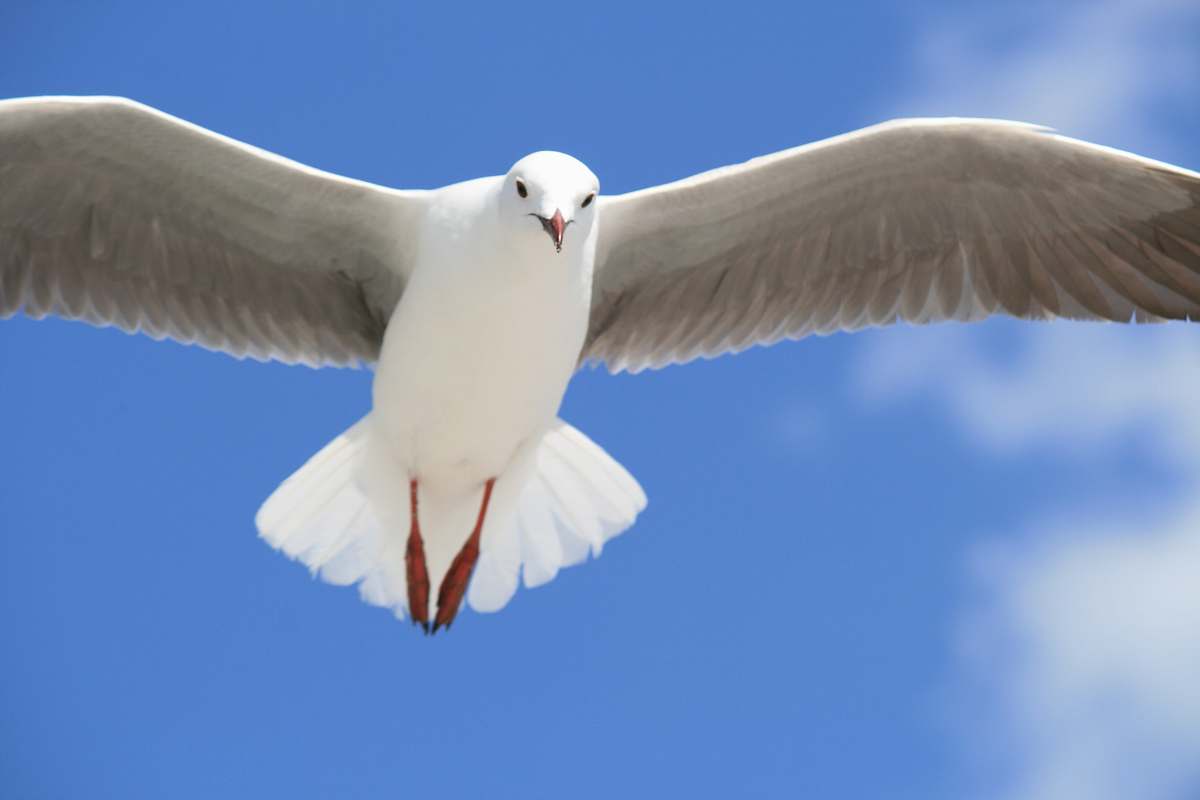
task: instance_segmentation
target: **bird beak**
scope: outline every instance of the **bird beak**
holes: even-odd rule
[[[556,209],[554,215],[548,219],[539,216],[544,229],[554,242],[555,246],[556,252],[561,252],[565,229],[567,223],[564,219],[559,209]]]

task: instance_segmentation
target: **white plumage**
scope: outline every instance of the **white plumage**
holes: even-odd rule
[[[34,98],[0,102],[0,314],[51,314],[194,343],[244,357],[319,365],[375,364],[373,412],[313,457],[266,501],[256,520],[265,539],[333,584],[358,584],[365,600],[417,618],[426,577],[431,607],[459,600],[438,590],[455,587],[476,610],[497,610],[510,600],[522,575],[530,588],[547,582],[630,526],[647,501],[636,481],[598,446],[556,416],[569,379],[583,360],[636,371],[790,338],[903,321],[976,320],[998,312],[1029,319],[1162,320],[1200,317],[1200,174],[1012,122],[955,119],[896,121],[618,197],[599,197],[599,181],[581,162],[560,153],[533,153],[501,175],[423,192],[393,190],[320,172],[215,134],[128,100],[109,98]]]
[[[514,514],[496,514],[490,542],[481,555],[467,599],[476,611],[497,611],[510,600],[523,573],[525,586],[532,589],[552,580],[560,569],[600,555],[605,542],[632,525],[647,500],[637,481],[599,446],[560,419],[541,438],[532,460],[532,473],[517,497]],[[327,445],[287,480],[264,503],[255,520],[266,542],[308,566],[314,575],[339,586],[358,583],[364,601],[391,608],[399,618],[404,616],[406,597],[402,538],[385,529],[364,487],[389,470],[367,460],[370,419],[369,415]],[[407,522],[406,496],[392,512]]]

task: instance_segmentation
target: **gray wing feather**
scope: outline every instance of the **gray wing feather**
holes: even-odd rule
[[[1200,174],[1012,122],[948,119],[896,121],[627,195],[602,197],[592,316],[582,359],[605,362],[611,371],[653,368],[802,336],[908,321],[977,320],[998,312],[1032,320],[1057,318],[1147,321],[1200,318]]]
[[[421,192],[401,192],[333,176],[226,138],[131,101],[117,98],[33,98],[0,102],[0,319],[21,311],[34,318],[50,314],[199,345],[241,357],[318,365],[351,365],[376,359],[384,328],[409,273],[422,206]]]

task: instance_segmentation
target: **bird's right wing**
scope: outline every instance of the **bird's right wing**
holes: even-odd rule
[[[742,349],[758,343],[901,321],[973,320],[998,312],[1025,318],[1190,319],[1200,318],[1200,174],[1016,123],[981,120],[932,119],[888,123],[630,194],[600,198],[600,226],[591,322],[583,358],[634,371]]]
[[[384,328],[412,268],[416,234],[424,208],[423,193],[397,191],[328,174],[235,141],[126,99],[100,98],[36,98],[0,101],[0,319],[22,310],[33,318],[51,314],[197,344],[234,355],[313,365],[351,365],[376,359]]]

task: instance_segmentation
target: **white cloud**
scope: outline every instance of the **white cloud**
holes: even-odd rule
[[[1115,522],[1085,515],[1032,526],[1023,548],[1000,548],[981,560],[983,603],[966,618],[964,656],[979,689],[994,692],[986,719],[995,725],[1015,771],[1005,794],[1025,800],[1146,800],[1193,797],[1200,774],[1200,596],[1196,578],[1200,565],[1200,502],[1188,502],[1153,513],[1134,513]]]
[[[887,333],[861,352],[856,377],[862,396],[877,404],[920,390],[935,389],[962,427],[963,432],[978,444],[1001,455],[1054,447],[1061,453],[1088,454],[1134,434],[1154,433],[1154,455],[1187,469],[1197,465],[1200,448],[1200,340],[1191,326],[1178,324],[1136,329],[1113,325],[1059,323],[990,325],[987,330],[946,327]],[[1003,342],[1005,359],[989,356],[989,335]]]
[[[1049,125],[1072,135],[1095,139],[1114,146],[1139,149],[1146,154],[1168,159],[1181,148],[1168,137],[1160,135],[1157,120],[1163,107],[1194,99],[1200,83],[1200,51],[1195,40],[1200,8],[1193,0],[1101,0],[1097,2],[1067,2],[1023,5],[996,4],[933,20],[916,48],[917,86],[891,110],[900,115],[973,115],[1018,119]]]
[[[955,425],[984,452],[1008,458],[1032,451],[1055,454],[1069,464],[1105,462],[1117,473],[1122,448],[1137,441],[1146,456],[1172,469],[1179,486],[1149,496],[1136,486],[1091,507],[1061,507],[972,555],[976,599],[961,621],[962,659],[972,691],[957,694],[971,703],[969,729],[1003,751],[1012,770],[998,796],[1024,800],[1175,800],[1200,781],[1200,473],[1200,335],[1183,325],[1133,331],[1116,326],[1055,325],[1002,328],[1004,352],[997,352],[994,326],[980,334],[961,328],[894,331],[870,346],[858,364],[858,387],[875,404],[909,395],[939,402]]]
[[[1184,800],[1200,793],[1200,329],[1182,324],[1137,330],[1120,326],[1009,324],[891,331],[864,339],[854,379],[860,397],[877,406],[917,396],[945,410],[953,425],[984,454],[1008,459],[1033,453],[1106,476],[1105,494],[1078,508],[1066,501],[972,554],[972,602],[961,620],[962,680],[970,685],[968,739],[1003,762],[1003,779],[990,783],[987,795],[1024,800]],[[947,114],[1007,117],[1049,124],[1075,135],[1169,160],[1196,160],[1194,137],[1171,138],[1165,118],[1173,111],[1190,111],[1200,93],[1200,6],[1193,1],[1105,2],[991,7],[933,21],[915,51],[916,86],[889,109],[890,115]],[[1148,491],[1147,472],[1127,465],[1131,448],[1165,481]]]

